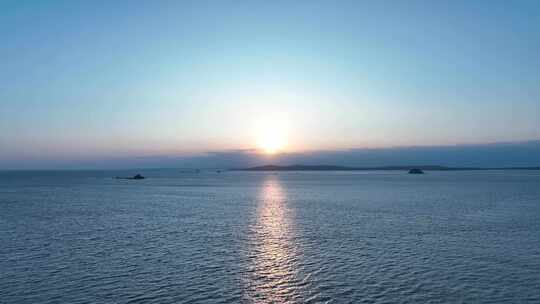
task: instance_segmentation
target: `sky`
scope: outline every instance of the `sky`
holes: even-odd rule
[[[478,146],[494,151],[503,146],[522,151],[524,145],[537,145],[540,133],[540,1],[413,1],[22,1],[0,0],[0,169],[159,165],[170,166],[216,164],[215,155],[233,154],[252,164],[252,154],[261,154],[257,161],[290,160],[301,162],[318,161],[324,154],[326,163],[343,163],[343,153],[355,154],[349,161],[355,164],[399,163],[406,161],[404,151],[417,151],[414,161],[421,162],[424,150],[435,151],[430,163],[475,164],[491,165],[472,152],[449,162],[442,151],[469,150]],[[508,160],[506,164],[539,165],[538,159],[525,153]],[[365,151],[376,154],[367,158]],[[390,150],[394,158],[385,157]]]

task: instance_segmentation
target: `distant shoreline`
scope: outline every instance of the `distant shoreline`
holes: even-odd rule
[[[294,165],[288,166],[266,165],[264,166],[260,166],[244,168],[234,168],[229,170],[234,171],[392,171],[401,170],[420,169],[424,171],[462,171],[495,170],[540,170],[540,167],[493,167],[489,168],[471,167],[451,167],[435,165],[427,165],[413,166],[409,165],[405,166],[391,166],[369,167],[352,167],[328,165]]]

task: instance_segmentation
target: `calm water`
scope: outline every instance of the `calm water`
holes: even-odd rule
[[[189,174],[170,171],[142,171],[151,178],[142,181],[114,180],[111,176],[129,174],[133,172],[0,172],[0,303],[459,303],[540,303],[540,171],[430,172],[422,176],[407,175],[402,172],[358,172],[246,173],[237,172]]]

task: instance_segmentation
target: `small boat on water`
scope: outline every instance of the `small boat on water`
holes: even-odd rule
[[[409,170],[408,173],[409,174],[424,174],[424,173],[421,169],[417,168],[413,168]]]

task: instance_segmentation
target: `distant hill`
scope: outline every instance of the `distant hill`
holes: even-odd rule
[[[442,166],[433,165],[411,166],[393,166],[371,167],[348,167],[344,166],[324,165],[292,165],[288,166],[268,165],[263,166],[259,166],[247,168],[237,169],[232,170],[245,171],[340,171],[383,170],[409,170],[415,168],[423,170],[439,171],[460,170],[470,170],[476,168],[453,168]]]
[[[526,167],[492,168],[455,167],[450,167],[435,165],[422,165],[416,166],[412,165],[402,166],[391,166],[369,167],[352,167],[329,165],[292,165],[288,166],[270,165],[263,165],[265,166],[260,166],[245,168],[230,169],[234,171],[372,171],[395,170],[402,170],[407,171],[413,169],[419,169],[425,171],[449,171],[472,170],[540,170],[540,167]]]

